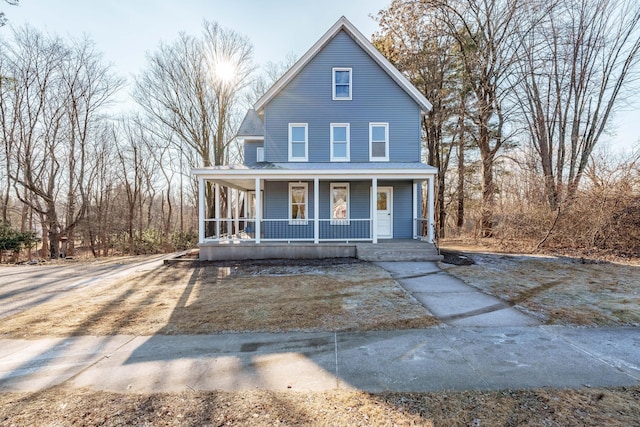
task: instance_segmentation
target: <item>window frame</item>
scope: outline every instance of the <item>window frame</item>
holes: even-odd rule
[[[330,182],[330,191],[329,195],[330,205],[329,203],[330,210],[329,214],[330,220],[331,225],[350,225],[350,183],[346,182]],[[345,187],[346,191],[346,218],[334,218],[335,206],[335,202],[333,192],[336,187]]]
[[[350,123],[330,123],[330,160],[333,162],[350,162]],[[336,157],[334,147],[335,142],[334,137],[334,128],[339,128],[337,127],[342,127],[346,128],[345,157]]]
[[[332,67],[332,100],[339,101],[348,101],[352,100],[353,84],[353,72],[351,67]],[[337,85],[336,78],[336,72],[342,72],[346,70],[349,74],[349,85],[348,83],[349,93],[347,97],[337,96],[337,92],[336,89]]]
[[[293,162],[308,162],[308,123],[288,123],[288,161]],[[292,139],[293,128],[297,128],[298,127],[303,127],[305,136],[304,141],[304,157],[293,157],[293,145],[294,141]],[[300,143],[296,141],[295,143]]]
[[[378,161],[389,161],[390,152],[389,133],[389,122],[369,122],[369,161],[375,162]],[[384,127],[385,131],[385,156],[373,156],[373,142],[382,142],[380,141],[373,141],[373,127]]]
[[[309,220],[308,218],[309,214],[309,201],[308,186],[308,182],[289,182],[288,191],[288,215],[289,225],[307,225]],[[295,187],[304,187],[304,206],[305,218],[299,219],[292,218],[293,208],[293,204],[292,189]],[[297,205],[301,205],[300,203]]]

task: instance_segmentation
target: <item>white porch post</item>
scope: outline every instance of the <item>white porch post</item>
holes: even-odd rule
[[[412,187],[412,199],[413,203],[412,222],[412,230],[413,240],[418,238],[417,234],[418,202],[418,189],[419,181],[414,181]]]
[[[215,183],[215,221],[216,239],[220,240],[220,185],[217,183]]]
[[[255,219],[255,243],[258,244],[260,243],[261,227],[261,222],[263,213],[262,213],[261,190],[261,179],[256,177],[255,182],[256,196]]]
[[[235,188],[235,193],[234,214],[235,222],[234,220],[236,236],[237,235],[239,234],[239,212],[240,194],[240,190],[236,189]]]
[[[434,216],[434,175],[428,176],[428,226],[427,239],[429,243],[434,243],[434,223],[435,225]]]
[[[319,178],[314,178],[314,243],[317,244],[319,243]]]
[[[198,224],[199,228],[199,243],[204,243],[205,237],[205,191],[204,178],[200,177],[198,179],[199,205],[198,208],[199,209],[198,214],[199,220]]]
[[[231,196],[232,192],[230,187],[227,187],[227,192],[226,190],[227,196],[227,211],[226,215],[227,219],[227,238],[231,237],[232,233],[231,224],[232,226],[231,213],[231,201],[232,203]]]
[[[377,178],[373,178],[372,181],[371,209],[372,221],[372,243],[376,244],[378,243],[377,216]]]

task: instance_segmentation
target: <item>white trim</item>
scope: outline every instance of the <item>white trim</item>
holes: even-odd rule
[[[389,122],[369,122],[369,161],[375,162],[382,161],[389,161],[390,150],[389,131]],[[373,141],[373,135],[372,128],[375,127],[385,127],[385,157],[374,157],[372,145]]]
[[[352,68],[346,67],[332,67],[332,100],[337,101],[348,101],[352,100],[352,91],[353,75]],[[335,77],[337,71],[344,71],[348,72],[349,78],[349,85],[348,83],[349,88],[347,97],[337,97],[336,91],[337,83]]]
[[[297,75],[325,46],[334,37],[343,30],[377,63],[400,87],[404,89],[421,108],[425,112],[432,110],[432,105],[417,88],[412,85],[407,78],[400,73],[350,21],[343,16],[273,85],[256,103],[254,107],[256,111],[260,112],[282,89],[294,79]]]
[[[264,146],[260,147],[256,147],[256,162],[259,163],[263,163],[265,160],[265,151]]]
[[[309,146],[308,137],[308,123],[289,123],[288,128],[288,161],[293,162],[298,162],[302,161],[307,162],[308,160],[308,144]],[[304,157],[294,157],[292,147],[292,129],[295,127],[303,127],[305,136],[304,139],[304,150],[305,152]]]
[[[330,182],[329,206],[330,210],[329,215],[331,225],[349,225],[350,215],[350,183],[346,182]],[[334,210],[335,212],[333,193],[335,187],[346,187],[346,218],[334,218]]]
[[[378,243],[377,216],[376,212],[377,208],[377,191],[378,187],[377,185],[378,181],[376,177],[372,179],[372,184],[370,196],[370,215],[372,222],[372,227],[371,231],[372,239],[372,243],[376,244]]]
[[[350,161],[350,123],[330,123],[330,160],[333,162],[346,162]],[[346,157],[334,157],[334,128],[338,127],[346,127]]]
[[[288,206],[287,204],[289,225],[308,225],[309,213],[308,211],[309,207],[308,186],[308,182],[289,182],[288,199]],[[292,188],[295,186],[300,186],[304,187],[304,207],[305,205],[304,213],[305,217],[300,219],[292,218]]]
[[[255,179],[256,201],[255,229],[255,240],[256,244],[259,244],[261,239],[261,223],[263,215],[262,208],[262,187],[261,178],[257,177]]]
[[[434,242],[435,221],[434,208],[434,176],[430,176],[428,179],[428,224],[427,239],[430,244]]]
[[[214,180],[229,183],[234,180],[251,179],[258,177],[275,180],[293,180],[306,179],[311,180],[316,177],[322,180],[342,181],[349,180],[369,180],[374,178],[385,179],[425,179],[437,175],[437,170],[432,167],[417,169],[398,169],[394,168],[382,169],[369,168],[355,169],[340,169],[338,164],[335,169],[292,169],[270,168],[252,169],[243,165],[242,168],[207,167],[191,169],[192,175],[207,180]]]
[[[205,239],[205,225],[206,213],[205,206],[206,202],[205,191],[205,182],[204,178],[198,178],[198,192],[199,196],[198,199],[199,207],[198,205],[199,219],[199,228],[198,226],[199,234],[199,243],[204,243]]]
[[[319,230],[320,226],[319,221],[319,179],[315,177],[314,182],[314,242],[315,244],[319,243]]]
[[[418,239],[417,233],[417,229],[418,207],[417,198],[419,193],[419,189],[420,181],[414,181],[412,185],[412,230],[413,239]]]

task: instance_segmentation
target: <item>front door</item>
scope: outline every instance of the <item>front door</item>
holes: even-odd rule
[[[393,238],[393,202],[392,198],[393,194],[393,187],[378,187],[377,192],[376,214],[377,216],[377,232],[378,238]]]

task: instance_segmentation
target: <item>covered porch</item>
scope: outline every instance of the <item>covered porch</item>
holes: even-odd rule
[[[432,244],[434,237],[434,186],[435,168],[420,163],[367,165],[341,164],[266,164],[255,167],[237,165],[202,168],[193,170],[198,182],[199,198],[199,241],[201,259],[219,259],[217,255],[206,255],[210,252],[244,252],[247,245],[262,245],[264,249],[253,250],[255,256],[264,257],[270,246],[296,243],[296,250],[319,255],[327,253],[327,243],[332,243],[332,248],[340,248],[340,244],[353,247],[354,242],[374,244],[399,238],[420,241]],[[284,256],[288,251],[281,248],[282,258],[295,258],[295,256]],[[334,253],[346,253],[347,249],[334,249]]]

